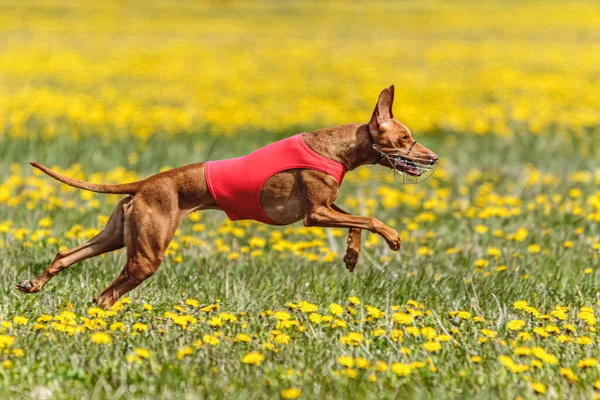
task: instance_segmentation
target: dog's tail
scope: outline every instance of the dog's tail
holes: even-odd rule
[[[59,181],[71,186],[90,191],[99,193],[122,194],[134,194],[140,186],[141,182],[136,182],[124,184],[117,184],[113,185],[105,184],[97,184],[74,179],[58,173],[36,162],[30,162],[31,165],[49,175]]]

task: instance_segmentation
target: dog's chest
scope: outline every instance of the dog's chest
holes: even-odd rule
[[[304,217],[303,186],[301,174],[301,170],[287,170],[274,175],[266,181],[261,190],[260,199],[261,205],[266,214],[275,221],[281,224],[290,224],[299,221]]]

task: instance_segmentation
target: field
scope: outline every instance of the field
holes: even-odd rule
[[[191,398],[592,398],[600,395],[600,339],[596,312],[600,312],[600,166],[600,3],[591,2],[336,2],[128,2],[0,1],[0,399]],[[91,299],[119,274],[126,260],[123,250],[82,262],[60,273],[39,294],[25,295],[14,289],[19,280],[36,277],[61,250],[83,243],[102,229],[119,198],[74,190],[34,171],[27,163],[35,160],[76,178],[111,183],[134,181],[165,169],[200,161],[236,156],[292,134],[343,123],[368,122],[380,89],[396,84],[395,116],[413,129],[416,139],[441,155],[440,169],[421,185],[402,185],[389,170],[371,165],[347,174],[337,203],[354,214],[375,216],[401,232],[403,251],[391,253],[382,238],[364,231],[363,250],[355,273],[347,273],[343,263],[347,230],[269,226],[251,222],[229,222],[222,212],[208,211],[191,215],[180,227],[157,274],[106,312],[93,306]]]

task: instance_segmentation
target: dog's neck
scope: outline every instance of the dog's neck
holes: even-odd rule
[[[308,133],[304,133],[303,137],[308,146],[320,154],[324,156],[340,163],[349,171],[366,164],[371,164],[377,161],[378,157],[378,153],[373,149],[369,129],[367,124],[350,124],[320,130]]]

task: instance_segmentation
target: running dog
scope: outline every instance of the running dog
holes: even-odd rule
[[[93,192],[128,195],[118,203],[103,231],[81,246],[59,252],[51,264],[37,279],[20,281],[16,288],[26,293],[38,293],[49,280],[62,270],[79,261],[125,247],[127,251],[126,265],[115,281],[93,299],[100,306],[108,310],[119,297],[132,290],[156,272],[174,233],[186,215],[195,211],[210,209],[223,210],[231,220],[250,219],[273,225],[286,225],[302,220],[305,226],[350,228],[344,263],[350,272],[354,271],[360,251],[362,229],[381,235],[393,251],[401,250],[401,241],[397,232],[376,218],[351,215],[334,204],[345,173],[365,164],[377,164],[393,169],[407,177],[418,179],[426,178],[434,172],[439,156],[414,140],[411,132],[405,125],[393,118],[394,85],[381,91],[371,118],[367,124],[349,124],[297,135],[268,145],[240,158],[196,163],[157,174],[135,183],[112,185],[89,183],[64,176],[34,162],[30,164],[65,184]]]

